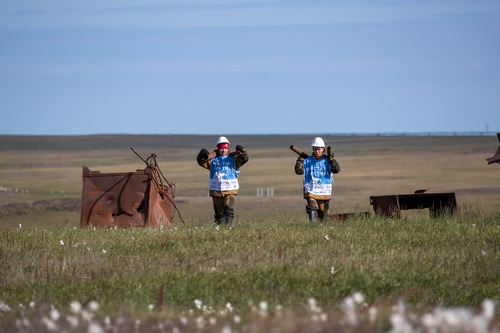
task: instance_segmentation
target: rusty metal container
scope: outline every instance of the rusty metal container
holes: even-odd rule
[[[117,173],[102,173],[98,171],[92,171],[84,165],[82,173],[82,179],[83,183],[80,226],[111,227],[155,227],[173,225],[175,212],[174,193],[175,184],[164,185],[158,181],[154,168],[150,167],[135,172]]]
[[[374,212],[378,215],[389,217],[401,217],[401,210],[414,209],[420,209],[429,208],[430,217],[437,217],[443,214],[452,214],[456,211],[457,207],[456,197],[454,192],[433,193],[426,193],[424,189],[424,192],[416,192],[412,194],[400,194],[376,196],[370,196],[370,204],[373,205]]]

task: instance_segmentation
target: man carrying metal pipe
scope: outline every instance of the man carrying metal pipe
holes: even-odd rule
[[[235,197],[239,190],[238,176],[240,167],[247,163],[249,159],[248,155],[244,147],[240,145],[236,145],[236,151],[231,152],[229,147],[230,143],[226,137],[222,136],[217,139],[217,149],[210,152],[204,148],[201,149],[197,157],[197,163],[202,167],[210,171],[209,188],[209,195],[212,197],[213,203],[215,224],[219,225],[223,222],[231,228],[233,224]]]
[[[289,147],[299,155],[295,165],[295,173],[298,175],[304,175],[304,198],[307,200],[306,211],[310,221],[315,222],[319,219],[321,221],[328,217],[330,200],[331,200],[333,179],[332,175],[340,172],[340,165],[334,158],[333,152],[330,145],[325,153],[325,143],[321,137],[316,137],[311,144],[313,152],[311,156],[309,156],[293,146]]]

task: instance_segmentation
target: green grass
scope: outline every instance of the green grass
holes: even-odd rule
[[[305,218],[305,201],[302,197],[302,179],[292,172],[296,155],[288,149],[291,143],[307,151],[311,137],[305,135],[231,136],[230,140],[247,148],[251,160],[242,169],[240,176],[241,189],[236,202],[236,227],[231,230],[213,228],[211,199],[207,196],[208,173],[196,165],[195,156],[201,147],[211,148],[216,136],[123,135],[109,136],[58,137],[0,136],[0,185],[7,190],[0,192],[0,326],[20,331],[17,321],[24,318],[32,324],[22,326],[25,332],[47,331],[41,320],[54,308],[69,313],[69,303],[97,301],[100,307],[96,316],[102,319],[108,316],[117,321],[125,315],[123,331],[136,331],[137,322],[156,318],[152,325],[165,325],[164,331],[202,331],[196,318],[201,314],[207,320],[230,303],[243,318],[243,324],[228,323],[227,313],[219,316],[213,331],[221,332],[225,323],[241,333],[280,330],[285,332],[346,330],[347,313],[341,304],[354,292],[361,291],[366,301],[357,310],[365,319],[352,332],[389,331],[391,326],[389,318],[400,301],[412,306],[416,312],[407,316],[417,327],[420,314],[442,307],[470,307],[478,310],[484,299],[500,300],[500,173],[497,165],[487,165],[485,159],[493,154],[498,144],[495,137],[450,137],[322,136],[332,146],[343,171],[335,177],[331,213],[370,212],[369,216],[352,219],[342,223],[309,224]],[[134,147],[144,158],[156,152],[159,165],[168,180],[176,183],[176,203],[185,223],[176,214],[174,227],[161,229],[79,229],[82,165],[103,172],[129,172],[145,166],[129,148]],[[403,211],[403,219],[385,219],[374,216],[368,196],[412,192],[420,188],[457,193],[458,213],[452,217],[429,218],[428,211]],[[317,301],[330,320],[320,323],[313,317],[319,315],[306,305],[311,298]],[[274,187],[274,197],[257,198],[254,191],[259,187]],[[259,303],[264,301],[275,316],[263,318],[259,313]],[[378,308],[380,321],[368,322],[369,307]],[[201,312],[194,307],[194,299],[216,310]],[[13,310],[6,313],[3,304],[8,304]],[[185,315],[191,319],[183,325]],[[495,328],[499,328],[497,312]],[[88,332],[85,324],[80,331]]]
[[[34,228],[3,231],[1,235],[0,264],[3,269],[0,287],[3,301],[11,303],[27,303],[34,300],[62,307],[74,300],[97,300],[107,313],[136,312],[158,302],[160,287],[165,290],[164,303],[181,310],[190,308],[194,299],[201,299],[212,306],[222,307],[228,302],[244,308],[250,299],[256,302],[263,301],[294,308],[312,296],[325,306],[335,307],[354,290],[365,294],[368,302],[373,304],[412,291],[407,301],[433,306],[441,304],[447,306],[478,306],[482,299],[500,296],[500,216],[469,212],[453,217],[434,220],[396,220],[376,218],[356,219],[345,223],[314,225],[298,221],[284,221],[272,220],[241,224],[231,230],[219,229],[205,223],[162,229],[83,229],[78,228],[48,229]]]

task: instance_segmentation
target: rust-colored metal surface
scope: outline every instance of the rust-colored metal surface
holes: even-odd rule
[[[155,168],[149,166],[144,169],[126,173],[102,173],[98,171],[92,171],[84,165],[82,173],[83,184],[80,226],[113,227],[155,227],[171,225],[174,221],[175,209],[173,190],[176,184],[164,185],[155,178]]]
[[[494,163],[500,163],[500,145],[499,147],[494,155],[494,156],[491,157],[486,159],[488,163],[488,165]],[[497,137],[499,142],[500,142],[500,133],[497,133]]]
[[[401,194],[377,196],[370,196],[370,202],[376,214],[389,217],[401,217],[401,210],[414,209],[420,209],[429,208],[430,216],[435,217],[445,213],[450,214],[456,211],[457,204],[454,192],[440,193],[434,193],[418,192],[420,193],[406,194]]]

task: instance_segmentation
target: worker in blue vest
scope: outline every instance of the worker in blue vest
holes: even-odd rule
[[[209,186],[209,195],[212,197],[215,223],[219,225],[224,222],[228,227],[233,227],[235,198],[239,189],[238,176],[240,167],[247,163],[249,159],[247,152],[243,146],[237,145],[234,152],[230,152],[230,142],[226,137],[222,136],[217,139],[217,149],[210,152],[205,149],[201,149],[197,157],[197,163],[202,167],[210,171]]]
[[[303,184],[304,196],[307,202],[306,207],[306,212],[310,221],[315,222],[318,220],[322,221],[328,217],[330,201],[332,196],[333,174],[340,173],[340,165],[334,158],[333,152],[326,153],[324,140],[320,137],[316,137],[311,143],[312,149],[312,154],[305,158],[301,155],[297,160],[295,166],[295,174],[304,176]]]

